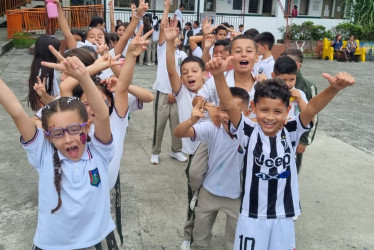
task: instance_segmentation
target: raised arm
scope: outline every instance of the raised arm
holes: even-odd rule
[[[0,102],[3,107],[12,118],[20,133],[24,141],[30,141],[35,135],[36,131],[36,127],[32,119],[28,115],[25,111],[15,95],[4,82],[0,78]]]
[[[74,37],[71,32],[69,25],[65,17],[65,15],[64,11],[63,11],[59,0],[54,0],[58,7],[58,19],[57,17],[58,24],[65,38],[67,45],[68,49],[71,50],[77,47],[77,43]]]
[[[189,38],[189,42],[191,51],[192,52],[198,47],[198,43],[202,42],[203,38],[203,36],[192,36]]]
[[[229,88],[224,77],[224,73],[227,67],[227,64],[231,61],[233,57],[229,56],[225,61],[221,58],[213,58],[206,64],[206,68],[211,72],[214,78],[218,95],[220,100],[220,104],[225,108],[229,116],[230,122],[237,128],[239,124],[241,117],[241,112],[239,107],[235,103]]]
[[[115,31],[115,25],[116,27],[114,16],[114,9],[113,0],[110,0],[108,3],[109,10],[110,14],[110,33],[114,33]]]
[[[339,91],[356,83],[354,79],[350,74],[340,72],[336,75],[334,77],[326,73],[321,75],[328,80],[330,84],[326,89],[319,94],[312,98],[306,106],[305,109],[300,112],[300,119],[303,125],[306,126],[310,123],[315,115],[328,105],[328,104],[335,96]]]
[[[163,27],[166,27],[168,23],[168,15],[170,8],[171,3],[170,0],[164,0],[164,9],[163,14],[161,20],[161,24],[159,36],[159,45],[161,45],[165,42],[165,38],[164,31]]]
[[[141,36],[143,29],[142,25],[135,37],[129,45],[127,52],[127,56],[123,66],[122,67],[116,88],[115,93],[115,105],[117,112],[120,117],[125,117],[128,110],[128,89],[133,77],[136,59],[142,52],[146,50],[149,42],[148,37],[152,34],[153,30],[149,31],[143,36]]]
[[[126,46],[128,41],[133,35],[137,26],[138,26],[140,20],[148,9],[148,3],[145,3],[145,0],[139,0],[139,4],[138,8],[136,12],[132,17],[131,21],[129,25],[126,29],[124,34],[120,37],[120,39],[114,48],[115,55],[122,54]]]
[[[176,94],[180,91],[181,85],[183,83],[181,83],[179,75],[176,69],[175,62],[175,53],[174,42],[177,37],[178,37],[179,31],[177,27],[175,22],[174,25],[171,19],[170,23],[163,27],[165,38],[167,43],[166,48],[166,54],[167,70],[169,78],[173,93]]]
[[[76,57],[63,58],[61,54],[54,49],[53,46],[48,46],[51,51],[61,63],[59,64],[45,62],[41,62],[43,66],[54,68],[63,71],[68,75],[78,80],[87,98],[87,100],[90,104],[91,108],[95,114],[95,135],[98,139],[104,143],[108,143],[112,139],[109,119],[109,112],[108,108],[103,99],[100,92],[91,79],[87,70],[83,63]]]
[[[201,59],[206,63],[211,59],[210,52],[210,48],[214,45],[215,39],[213,34],[211,34],[204,37],[204,46],[203,53]]]
[[[204,101],[200,99],[196,104],[193,109],[191,114],[191,118],[181,123],[175,128],[174,132],[174,136],[181,138],[187,137],[191,137],[191,138],[195,137],[195,133],[193,128],[192,127],[194,124],[198,122],[200,118],[204,118],[204,108],[203,110],[204,105]]]
[[[148,90],[138,86],[132,85],[130,85],[128,91],[131,94],[137,98],[140,102],[145,103],[149,103],[153,101],[154,99],[154,97],[151,91]]]

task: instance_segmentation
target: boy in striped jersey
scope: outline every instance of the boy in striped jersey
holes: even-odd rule
[[[290,92],[287,85],[281,79],[272,79],[257,83],[255,87],[255,95],[252,104],[252,111],[256,114],[257,124],[243,116],[235,104],[223,74],[225,67],[232,57],[225,60],[214,58],[207,63],[207,67],[213,75],[221,103],[226,110],[230,119],[230,131],[236,135],[239,141],[245,148],[243,175],[242,204],[236,232],[234,250],[253,249],[258,250],[267,249],[274,250],[295,248],[295,239],[294,224],[292,217],[301,213],[299,202],[298,184],[295,160],[296,147],[302,134],[313,126],[312,121],[313,117],[329,103],[339,91],[355,83],[353,77],[346,73],[339,73],[334,77],[325,73],[321,75],[329,81],[330,86],[313,98],[295,118],[285,123],[289,109]]]

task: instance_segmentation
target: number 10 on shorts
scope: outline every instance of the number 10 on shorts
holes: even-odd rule
[[[255,244],[255,239],[251,237],[245,237],[245,239],[243,235],[240,235],[239,237],[240,241],[239,250],[254,250]]]

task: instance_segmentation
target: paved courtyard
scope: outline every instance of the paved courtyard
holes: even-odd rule
[[[374,63],[346,63],[307,59],[302,67],[303,75],[317,84],[321,92],[329,83],[320,76],[323,72],[334,74],[340,71],[345,71],[356,77],[356,85],[340,93],[326,109],[321,112],[317,134],[314,142],[307,150],[304,157],[304,164],[299,177],[300,183],[301,203],[303,213],[296,222],[296,231],[297,249],[360,249],[364,250],[374,249],[374,156]],[[166,129],[160,157],[161,164],[155,167],[149,163],[151,152],[152,129],[153,125],[152,104],[146,104],[143,110],[132,113],[125,143],[125,151],[121,165],[122,213],[122,221],[125,240],[124,249],[144,250],[169,249],[178,249],[182,241],[186,206],[186,178],[184,172],[186,164],[177,162],[169,157],[170,139],[169,128]],[[0,249],[31,249],[37,218],[37,173],[29,164],[19,141],[19,133],[7,113],[0,106]],[[32,57],[28,54],[28,50],[13,50],[0,57],[0,76],[16,94],[27,110],[31,111],[26,106],[27,84]],[[134,84],[151,90],[156,74],[156,66],[136,66]],[[223,249],[223,241],[225,218],[220,214],[214,229],[211,249],[218,250]]]

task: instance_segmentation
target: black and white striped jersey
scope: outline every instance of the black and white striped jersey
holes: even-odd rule
[[[253,122],[242,114],[242,117],[237,129],[230,125],[231,132],[237,135],[240,144],[245,145],[246,151],[243,163],[243,178],[242,198],[241,213],[252,218],[268,219],[277,218],[292,217],[301,213],[299,201],[298,182],[295,160],[296,147],[302,134],[309,129],[312,124],[305,128],[302,124],[298,115],[273,137],[266,136],[263,132],[259,124]]]

